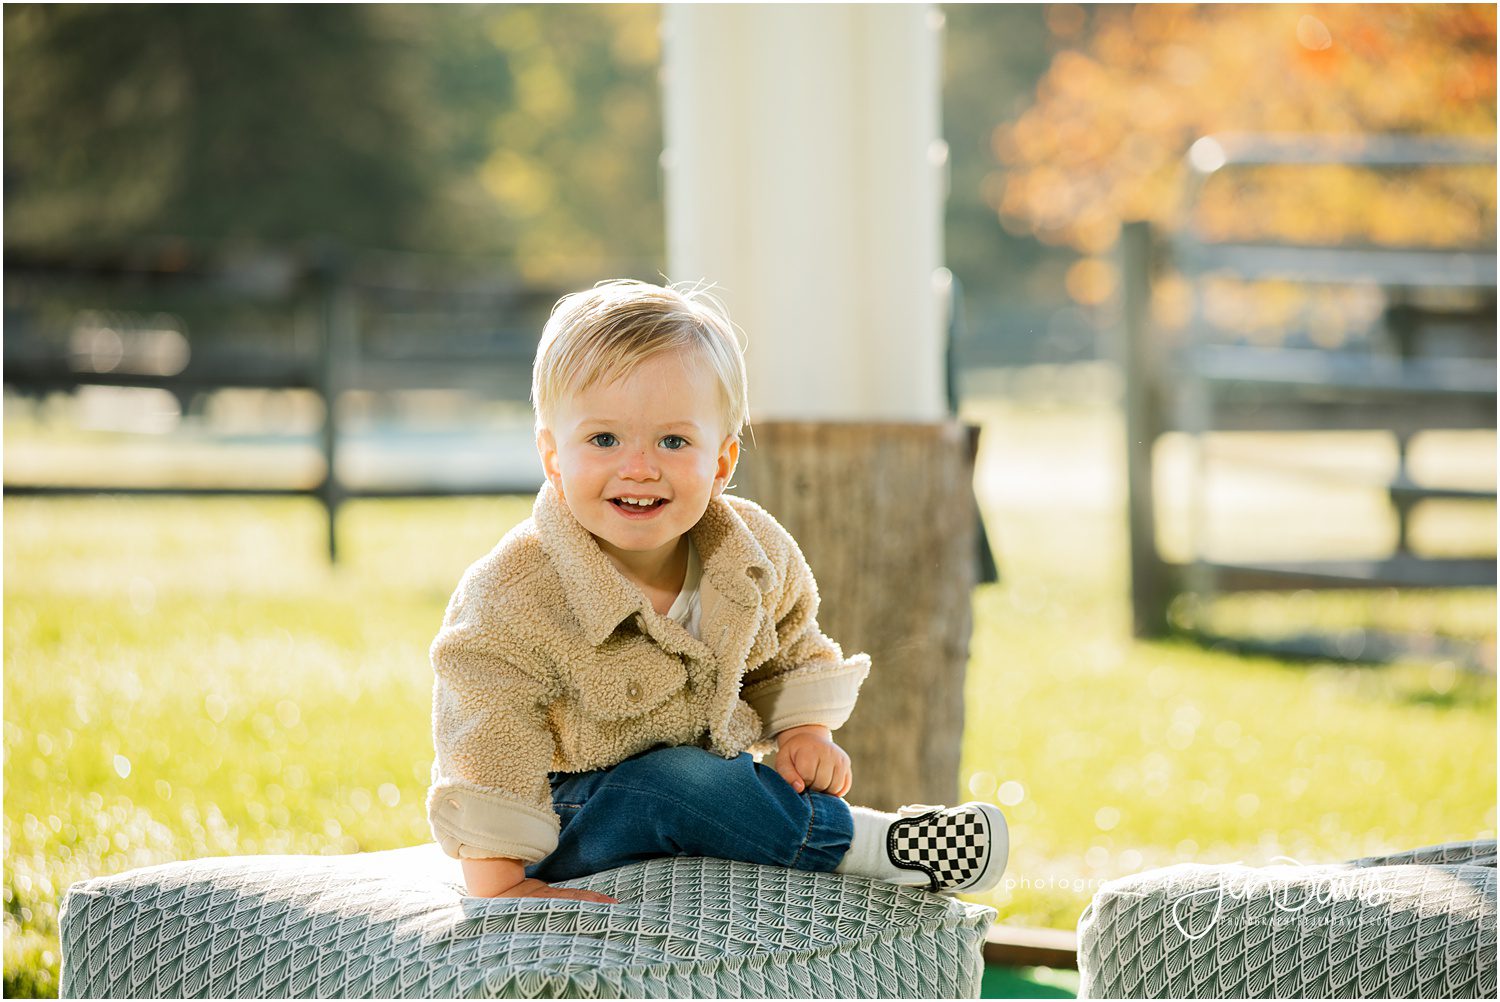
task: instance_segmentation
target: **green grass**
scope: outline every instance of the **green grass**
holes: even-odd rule
[[[980,998],[1076,998],[1079,988],[1077,971],[1060,971],[1045,967],[1013,968],[986,965],[982,977]]]
[[[80,879],[182,858],[243,853],[343,853],[409,845],[429,838],[422,805],[430,765],[428,645],[457,576],[529,510],[528,499],[361,502],[348,504],[339,523],[345,561],[331,569],[324,559],[322,510],[308,500],[7,499],[5,514],[5,990],[11,996],[57,993],[57,909],[67,885]],[[1006,882],[988,898],[1008,924],[1070,928],[1100,880],[1178,860],[1262,862],[1279,853],[1317,862],[1494,833],[1496,780],[1494,680],[1422,663],[1379,669],[1295,665],[1128,638],[1120,509],[1107,493],[1070,503],[1001,490],[987,496],[987,514],[1006,580],[977,592],[961,786],[1007,804],[1014,845]],[[1476,595],[1351,597],[1257,599],[1252,619],[1277,627],[1306,615],[1343,621],[1374,613],[1494,641],[1494,592]],[[1030,476],[1007,448],[1052,433],[1084,463],[1110,439],[1054,422],[1001,413],[986,430],[989,459]]]

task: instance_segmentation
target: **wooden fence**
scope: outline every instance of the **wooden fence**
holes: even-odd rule
[[[323,402],[318,441],[325,471],[318,483],[284,486],[233,486],[6,483],[7,495],[64,494],[285,495],[317,497],[328,513],[328,553],[337,558],[336,516],[340,505],[350,498],[531,493],[536,484],[515,482],[352,488],[339,480],[340,395],[350,390],[471,389],[491,397],[524,401],[529,391],[530,364],[538,333],[558,292],[495,279],[494,274],[455,275],[448,269],[438,274],[407,257],[365,255],[356,265],[335,251],[193,258],[169,246],[114,255],[49,257],[9,252],[5,264],[5,386],[31,397],[93,385],[156,388],[173,393],[185,413],[206,394],[229,388],[306,389]]]
[[[1136,222],[1125,227],[1121,250],[1123,298],[1117,350],[1125,381],[1133,627],[1139,636],[1160,636],[1174,631],[1168,609],[1178,595],[1208,596],[1244,590],[1495,587],[1495,558],[1439,558],[1412,553],[1408,529],[1412,509],[1434,498],[1494,504],[1495,490],[1420,484],[1409,474],[1408,446],[1414,434],[1431,429],[1494,429],[1496,414],[1496,254],[1494,246],[1450,250],[1207,243],[1187,227],[1169,232]],[[1200,442],[1209,432],[1325,430],[1387,430],[1396,438],[1399,468],[1385,487],[1399,524],[1396,546],[1386,558],[1372,561],[1226,561],[1206,556],[1195,537],[1188,563],[1167,562],[1158,550],[1154,451],[1160,436],[1176,430]],[[1239,136],[1204,138],[1189,153],[1188,217],[1202,187],[1215,174],[1254,166],[1339,164],[1379,170],[1495,164],[1494,144],[1464,140],[1379,137],[1332,139]],[[1356,286],[1378,290],[1385,306],[1365,336],[1328,348],[1294,326],[1275,347],[1235,338],[1202,309],[1202,286],[1208,280],[1250,283],[1273,281],[1307,287]],[[1368,629],[1355,639],[1309,634],[1277,640],[1223,636],[1188,627],[1203,641],[1293,655],[1381,661],[1415,652],[1474,663],[1478,652],[1437,638],[1416,639]],[[1188,283],[1195,305],[1186,327],[1171,344],[1152,324],[1153,289],[1171,271]],[[1203,517],[1202,467],[1195,468],[1189,519],[1198,524]],[[1286,473],[1330,479],[1329,471],[1284,469]]]

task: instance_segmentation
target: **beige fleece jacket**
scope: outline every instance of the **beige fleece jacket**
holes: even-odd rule
[[[433,833],[448,856],[476,858],[511,857],[534,863],[556,849],[559,825],[550,800],[549,772],[580,772],[606,768],[655,745],[699,745],[727,758],[762,747],[785,728],[814,722],[837,728],[847,720],[870,665],[866,654],[847,657],[817,627],[818,592],[811,571],[793,537],[756,503],[726,495],[715,498],[691,533],[701,559],[701,641],[653,608],[642,591],[621,575],[549,483],[538,494],[531,517],[507,534],[491,552],[466,570],[431,648],[435,759],[427,806]]]

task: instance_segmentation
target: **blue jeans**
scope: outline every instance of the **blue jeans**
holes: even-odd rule
[[[848,850],[854,830],[849,808],[840,798],[820,793],[797,793],[773,768],[756,764],[748,752],[730,760],[693,746],[652,748],[604,770],[574,774],[551,774],[553,801],[562,826],[557,850],[526,869],[527,875],[549,882],[570,879],[648,859],[672,856],[706,856],[813,871],[833,871]]]

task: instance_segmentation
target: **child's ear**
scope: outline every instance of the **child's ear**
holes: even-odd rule
[[[549,429],[542,428],[537,431],[536,438],[536,446],[546,477],[561,494],[563,489],[558,453],[554,436]]]
[[[722,445],[716,463],[715,477],[712,494],[717,497],[726,489],[737,465],[740,448],[738,436],[730,435]]]

